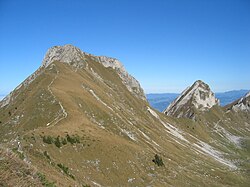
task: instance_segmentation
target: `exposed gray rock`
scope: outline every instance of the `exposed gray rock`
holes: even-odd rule
[[[110,67],[116,71],[121,79],[122,79],[123,83],[127,88],[130,92],[131,92],[136,96],[144,100],[146,100],[146,98],[144,92],[139,83],[136,79],[127,72],[121,62],[114,58],[103,56],[99,56],[98,59],[101,64],[105,67]]]
[[[195,111],[193,110],[201,111],[205,111],[209,109],[215,105],[219,105],[219,100],[215,98],[215,97],[214,93],[210,90],[209,86],[200,80],[197,80],[193,85],[182,92],[182,94],[169,105],[164,112],[167,115],[176,117],[180,118],[181,117],[185,117],[193,119],[195,118]]]
[[[3,100],[0,101],[0,108],[1,108],[9,104],[11,100],[11,98],[12,92],[10,93],[5,97],[4,96]]]
[[[127,87],[128,90],[136,96],[144,100],[146,100],[146,98],[144,92],[139,83],[134,77],[127,73],[127,72],[121,62],[114,58],[103,56],[96,56],[86,53],[82,51],[78,48],[74,46],[70,45],[66,45],[64,46],[55,46],[49,49],[44,58],[43,63],[42,61],[42,66],[45,67],[49,66],[52,62],[58,61],[72,65],[77,68],[84,68],[88,65],[87,64],[85,60],[85,55],[87,55],[92,58],[92,59],[97,61],[107,68],[110,67],[116,71],[121,79],[122,79],[123,84]]]
[[[16,91],[23,86],[25,87],[27,86],[34,80],[43,72],[44,68],[48,67],[50,64],[57,61],[69,64],[74,67],[78,69],[87,67],[86,56],[87,55],[93,59],[94,60],[102,64],[106,68],[110,67],[115,70],[119,76],[122,80],[123,83],[129,91],[139,98],[146,100],[146,98],[144,92],[139,83],[134,77],[127,73],[127,72],[121,62],[120,63],[117,59],[104,56],[96,56],[86,53],[82,51],[78,48],[72,45],[67,44],[69,45],[59,46],[55,46],[49,49],[48,50],[42,62],[42,64],[40,68],[26,79],[26,80],[17,87],[14,91]],[[1,108],[7,105],[13,100],[13,96],[11,91],[11,93],[5,97],[1,102],[0,100],[0,108]]]
[[[46,67],[50,65],[53,62],[58,61],[72,65],[77,68],[84,68],[86,65],[84,58],[85,53],[83,52],[78,48],[72,45],[71,45],[67,44],[69,45],[59,46],[55,46],[49,49],[46,54],[43,60],[42,65],[42,66]]]

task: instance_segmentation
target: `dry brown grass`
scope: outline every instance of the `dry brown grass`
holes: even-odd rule
[[[20,95],[8,106],[0,110],[0,117],[3,123],[0,127],[0,142],[14,140],[19,135],[23,150],[40,173],[44,173],[49,181],[53,181],[59,186],[70,186],[99,183],[104,186],[144,186],[148,185],[157,186],[223,186],[243,184],[247,184],[246,177],[239,173],[234,173],[211,157],[195,152],[192,146],[176,137],[167,130],[161,122],[169,123],[183,131],[183,136],[193,144],[197,141],[191,135],[207,143],[214,137],[211,131],[214,122],[218,121],[221,112],[216,110],[213,114],[207,114],[201,122],[183,119],[174,119],[157,112],[161,121],[147,111],[148,103],[137,98],[128,91],[115,71],[109,68],[105,68],[95,61],[88,59],[88,67],[93,69],[103,80],[98,79],[89,69],[83,69],[76,72],[68,65],[56,62],[51,70],[48,69],[25,89],[20,89]],[[11,162],[7,164],[5,160],[1,160],[2,181],[14,186],[18,184],[18,168],[29,168],[31,167],[12,154]],[[69,143],[59,148],[52,144],[47,144],[42,140],[42,136],[65,137],[67,134],[80,136],[80,143],[74,144]],[[67,117],[63,118],[57,123],[52,123],[47,126],[57,115],[61,116],[59,101],[67,112]],[[152,161],[156,153],[162,157],[165,167],[157,167]],[[14,117],[23,115],[19,124],[6,123]],[[63,173],[60,164],[68,168],[69,173],[75,176],[75,180]],[[131,139],[126,132],[133,134],[136,140]],[[91,94],[90,89],[101,99],[99,100]],[[29,178],[29,176],[23,176],[19,179],[22,183],[23,178]],[[8,111],[12,111],[12,117],[7,116]],[[48,91],[48,84],[55,97]],[[44,155],[45,150],[49,158]],[[56,74],[56,70],[61,73]],[[12,167],[16,169],[7,169]]]
[[[1,148],[0,149],[0,186],[36,186],[38,187],[43,185],[37,175],[37,170],[33,167],[22,160],[15,154],[11,151],[7,149]]]

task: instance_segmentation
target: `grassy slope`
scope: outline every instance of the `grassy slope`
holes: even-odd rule
[[[0,150],[0,186],[17,186],[18,183],[18,186],[38,186],[36,187],[42,186],[42,182],[39,177],[39,174],[35,168],[26,163],[22,160],[15,154],[9,150],[1,147]]]
[[[45,174],[49,181],[54,181],[59,186],[86,184],[93,185],[97,183],[107,186],[141,186],[148,184],[155,186],[208,186],[247,185],[248,181],[244,174],[237,172],[231,172],[229,168],[219,163],[212,158],[195,152],[188,144],[174,137],[166,131],[162,123],[147,111],[148,103],[136,98],[127,90],[114,70],[105,68],[90,58],[88,60],[89,69],[76,72],[70,66],[60,63],[51,66],[26,88],[20,88],[20,94],[15,101],[8,106],[0,110],[1,122],[1,142],[11,140],[12,146],[17,147],[15,139],[21,141],[22,147],[26,157],[30,159],[32,164],[36,166],[39,171]],[[157,112],[162,121],[176,125],[185,132],[195,135],[204,141],[209,142],[213,136],[208,133],[209,127],[202,127],[198,122],[172,119]],[[67,137],[67,134],[73,137],[77,135],[80,142],[71,144],[68,140],[66,145],[58,148],[55,141],[58,136],[60,142]],[[156,153],[162,157],[165,165],[164,167],[157,167],[152,161]],[[12,117],[24,115],[19,121],[20,124],[13,124]],[[53,137],[53,144],[43,142],[43,137]],[[67,113],[66,119],[60,107],[60,102]],[[59,123],[52,122],[49,126],[46,125],[58,116]],[[191,142],[196,141],[187,134],[186,138]],[[98,74],[100,78],[91,73],[91,69]],[[99,102],[90,90],[93,90],[95,95],[99,97]],[[15,111],[9,116],[8,111]],[[218,119],[213,117],[211,123]],[[148,138],[142,135],[141,130]],[[48,84],[52,94],[48,90]],[[128,135],[136,140],[131,139]]]

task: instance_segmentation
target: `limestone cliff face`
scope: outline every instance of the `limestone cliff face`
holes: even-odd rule
[[[193,119],[195,118],[195,110],[201,111],[205,111],[209,109],[215,105],[219,105],[219,100],[215,98],[214,93],[210,90],[209,86],[200,80],[198,80],[190,87],[183,91],[181,95],[168,106],[164,112],[167,115],[176,117],[180,118],[181,117],[185,117]]]
[[[86,65],[84,58],[85,53],[83,52],[78,48],[74,46],[70,45],[66,45],[64,46],[55,46],[49,49],[46,54],[43,60],[42,65],[42,66],[46,67],[50,65],[53,62],[57,61],[70,64],[78,68],[84,68]]]
[[[101,64],[105,67],[110,67],[116,71],[121,79],[122,79],[123,84],[126,86],[129,91],[133,93],[138,97],[144,100],[146,100],[146,98],[144,92],[139,83],[136,79],[127,72],[121,62],[114,58],[112,58],[104,56],[99,56],[98,59]]]

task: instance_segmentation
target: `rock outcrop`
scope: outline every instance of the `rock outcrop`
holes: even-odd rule
[[[39,76],[41,72],[51,64],[56,61],[68,64],[72,66],[77,69],[86,68],[89,62],[86,57],[91,57],[91,59],[101,64],[108,69],[110,67],[115,70],[121,79],[123,83],[130,92],[137,97],[143,100],[147,100],[143,90],[140,85],[138,81],[126,71],[124,67],[120,61],[114,58],[103,56],[96,56],[82,51],[78,48],[72,45],[68,44],[63,46],[55,46],[49,49],[45,55],[41,66],[36,72],[31,75],[22,83],[14,90],[18,90],[21,86],[26,86]],[[13,99],[11,93],[5,97],[0,103],[0,108],[1,108],[9,104],[9,102]]]
[[[166,115],[180,118],[183,117],[194,119],[196,111],[205,111],[209,109],[215,105],[219,105],[219,100],[215,98],[215,97],[214,93],[210,90],[209,86],[200,80],[197,80],[193,85],[182,92],[182,94],[169,105],[164,112]]]
[[[96,61],[97,61],[107,68],[110,67],[116,71],[121,79],[122,79],[123,83],[131,93],[144,100],[146,100],[146,98],[144,92],[139,83],[136,79],[127,72],[121,62],[114,58],[103,56],[97,56],[86,53],[82,51],[78,48],[72,45],[66,45],[64,46],[55,46],[49,49],[46,54],[42,63],[42,66],[46,67],[50,65],[52,62],[57,61],[69,64],[77,68],[85,68],[87,65],[86,59],[86,55],[90,56]]]
[[[249,91],[246,95],[235,102],[234,102],[232,106],[232,110],[237,111],[235,112],[241,111],[246,112],[250,112],[250,93]]]
[[[74,66],[74,67],[81,68],[85,67],[86,65],[84,58],[85,53],[83,52],[78,48],[72,45],[68,45],[70,44],[63,46],[55,46],[49,49],[46,54],[43,60],[42,65],[42,66],[46,67],[50,65],[52,62],[59,61],[65,63],[67,63]]]
[[[122,79],[123,84],[126,86],[129,91],[133,93],[138,97],[144,100],[146,100],[146,98],[144,92],[139,83],[136,79],[127,72],[121,62],[114,58],[112,58],[104,56],[99,56],[98,58],[100,63],[105,67],[110,67],[116,71],[121,79]]]

